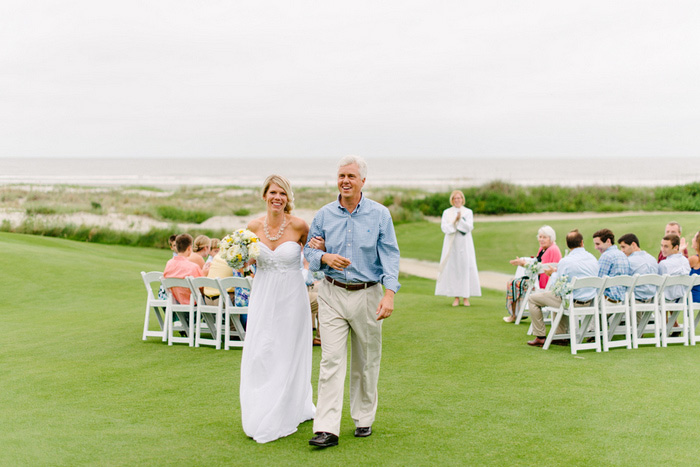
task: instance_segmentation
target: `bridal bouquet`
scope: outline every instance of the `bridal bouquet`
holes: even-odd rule
[[[239,229],[224,237],[220,242],[219,246],[220,250],[219,255],[222,258],[234,269],[241,269],[248,261],[257,259],[260,253],[259,239],[252,231],[245,229]]]

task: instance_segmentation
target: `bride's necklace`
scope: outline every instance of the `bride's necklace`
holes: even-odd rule
[[[265,236],[269,241],[273,242],[279,240],[282,236],[287,224],[286,215],[283,219],[283,221],[276,236],[270,236],[268,223],[267,222],[267,215],[264,221],[264,232]]]

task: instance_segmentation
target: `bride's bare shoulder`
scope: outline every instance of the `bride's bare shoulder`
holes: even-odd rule
[[[247,229],[255,232],[257,230],[261,229],[263,225],[264,219],[264,217],[254,219],[250,220],[247,226]]]
[[[294,216],[290,216],[290,222],[293,227],[297,230],[301,231],[308,232],[309,228],[309,227],[305,220],[299,217]]]

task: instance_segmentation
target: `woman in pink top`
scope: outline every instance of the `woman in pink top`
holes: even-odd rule
[[[546,224],[538,230],[538,241],[540,246],[535,261],[542,263],[558,263],[562,256],[559,247],[555,244],[556,236],[555,230]],[[530,283],[534,278],[523,276],[515,279],[508,284],[507,290],[506,305],[509,315],[503,318],[504,321],[510,323],[516,320],[515,316],[519,301],[526,291]],[[511,265],[524,267],[532,260],[523,258],[517,258],[510,261]],[[549,275],[543,273],[539,275],[539,288],[544,290],[549,280]]]

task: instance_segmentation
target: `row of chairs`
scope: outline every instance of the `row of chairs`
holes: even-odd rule
[[[661,347],[676,343],[695,346],[700,339],[696,329],[700,321],[700,303],[693,303],[691,289],[700,283],[700,276],[675,276],[650,274],[650,275],[575,278],[572,282],[572,291],[559,308],[543,308],[551,327],[543,348],[548,349],[554,339],[570,339],[572,355],[579,350],[590,349],[607,351],[615,346],[630,349],[649,344]],[[596,294],[589,306],[574,306],[573,291],[585,288],[596,288]],[[620,303],[613,303],[605,299],[604,290],[614,286],[625,287],[625,293]],[[649,301],[641,302],[635,300],[634,290],[642,286],[652,286],[656,291]],[[679,286],[683,289],[683,296],[676,301],[665,300],[666,289]],[[568,316],[569,328],[567,333],[557,335],[556,330],[564,316]],[[526,314],[526,303],[521,303],[518,311],[520,315],[517,324]],[[534,284],[526,293],[525,300],[535,289]],[[532,333],[532,325],[528,333]]]
[[[164,278],[161,272],[156,271],[148,272],[141,271],[141,275],[147,291],[147,298],[142,339],[145,340],[149,337],[157,337],[171,345],[175,343],[186,343],[190,346],[211,345],[220,350],[223,336],[224,349],[228,351],[232,347],[242,347],[245,339],[245,330],[239,317],[248,312],[248,306],[237,306],[226,291],[234,287],[252,290],[252,280],[248,278],[235,277],[219,278],[194,277],[178,278]],[[206,287],[220,291],[218,305],[206,305],[201,289]],[[178,287],[190,289],[190,304],[178,304],[171,290]],[[159,329],[150,329],[151,313],[154,313]],[[158,298],[158,289],[161,285],[168,296],[165,300]],[[207,333],[210,337],[206,338]]]

